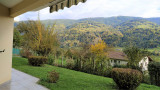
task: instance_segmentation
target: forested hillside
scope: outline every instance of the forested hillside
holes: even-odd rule
[[[78,21],[83,21],[87,20],[90,21],[94,21],[108,25],[115,26],[116,26],[127,21],[132,20],[143,19],[139,17],[135,17],[123,16],[117,16],[119,17],[115,17],[101,18],[93,18],[81,19]]]
[[[82,45],[83,44],[89,44],[93,42],[96,38],[100,38],[105,41],[108,45],[113,46],[117,46],[124,47],[129,45],[133,45],[137,46],[141,48],[153,48],[158,47],[160,38],[160,28],[159,26],[160,22],[160,18],[147,18],[133,17],[121,16],[117,16],[119,17],[100,18],[90,18],[75,20],[68,19],[48,20],[43,20],[42,23],[46,25],[46,26],[56,24],[55,26],[55,30],[58,32],[58,36],[61,43],[62,47],[77,47]],[[14,25],[16,26],[17,25],[17,21]]]
[[[155,23],[159,25],[160,25],[160,18],[158,17],[156,18],[144,18],[147,20]]]
[[[60,40],[63,46],[73,47],[78,46],[80,46],[82,44],[89,44],[93,42],[97,37],[101,37],[105,42],[106,40],[106,43],[111,45],[120,40],[120,39],[118,38],[123,36],[121,32],[120,31],[116,31],[112,26],[107,26],[107,25],[92,21],[84,21],[77,23],[70,26],[68,26],[64,32],[60,32],[59,35]]]
[[[47,25],[51,25],[55,23],[58,24],[64,24],[65,26],[69,26],[74,24],[77,23],[85,21],[93,21],[108,25],[115,26],[116,26],[122,23],[127,21],[132,20],[143,19],[139,17],[133,17],[123,16],[119,16],[117,17],[109,17],[105,18],[105,17],[91,18],[87,18],[75,20],[69,19],[62,19],[48,20],[43,20],[42,23]]]
[[[68,26],[72,25],[78,22],[77,20],[65,19],[58,19],[54,20],[43,20],[42,23],[46,25],[46,26],[55,24],[59,25],[64,24],[62,25]]]
[[[132,21],[128,21],[119,25],[118,27],[117,25],[118,30],[121,31],[122,35],[123,33],[123,36],[121,40],[120,46],[135,45],[142,48],[152,48],[157,47],[160,43],[159,44],[160,36],[160,28],[157,24],[150,22],[146,20],[130,20]]]

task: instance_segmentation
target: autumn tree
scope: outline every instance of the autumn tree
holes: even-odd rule
[[[19,28],[19,31],[25,35],[23,35],[24,39],[23,44],[24,48],[26,48],[31,49],[31,50],[36,52],[37,54],[45,56],[49,54],[50,53],[56,53],[56,50],[59,45],[58,39],[57,38],[57,34],[54,30],[54,25],[52,26],[44,27],[46,26],[42,24],[40,20],[36,20],[38,21],[28,21],[20,23],[19,24],[17,27],[18,30]]]
[[[107,46],[105,42],[101,40],[99,40],[97,44],[91,45],[91,52],[97,55],[98,56],[104,53],[104,51]]]
[[[99,71],[97,72],[102,72],[101,69],[102,71],[105,65],[106,67],[107,63],[107,56],[108,54],[105,50],[107,47],[106,43],[102,40],[99,40],[97,44],[91,45],[91,48],[90,49],[93,54],[96,55],[96,59],[94,63],[95,63],[94,68],[98,70],[101,70]]]

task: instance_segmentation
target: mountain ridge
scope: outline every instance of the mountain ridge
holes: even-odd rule
[[[127,16],[115,16],[111,17],[101,17],[89,18],[75,19],[53,19],[41,20],[43,24],[48,25],[52,25],[56,23],[59,24],[64,24],[65,26],[69,26],[79,22],[88,20],[89,21],[94,21],[99,22],[103,24],[114,26],[116,26],[122,23],[130,20],[141,19],[147,20],[151,22],[153,22],[159,25],[160,25],[160,17],[148,18],[137,17]],[[15,26],[18,24],[13,25]],[[14,22],[17,23],[19,22]]]

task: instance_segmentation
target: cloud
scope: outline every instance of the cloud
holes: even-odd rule
[[[41,20],[50,19],[77,19],[84,18],[99,17],[103,17],[120,16],[127,16],[144,17],[146,18],[151,17],[159,17],[160,15],[160,1],[158,0],[87,0],[87,2],[83,4],[81,3],[80,2],[77,6],[73,6],[70,8],[65,8],[64,10],[60,10],[57,12],[49,13],[49,8],[47,8],[40,10],[40,18]],[[17,19],[14,20],[20,20],[35,19],[33,20],[37,19],[38,12],[28,12],[26,13],[21,15],[15,18]]]

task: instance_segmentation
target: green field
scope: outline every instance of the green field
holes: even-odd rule
[[[38,78],[46,78],[46,75],[48,71],[55,70],[60,74],[60,78],[58,82],[56,83],[48,83],[44,81],[39,81],[39,84],[41,84],[48,88],[52,90],[115,90],[117,89],[115,84],[111,78],[104,77],[100,76],[93,75],[81,72],[76,71],[63,68],[53,66],[49,65],[45,65],[42,67],[36,67],[28,65],[27,59],[18,57],[13,57],[13,64],[12,62],[13,68],[14,68],[21,71],[29,74]],[[160,87],[159,87],[152,85],[142,84],[136,89],[139,90],[160,90]]]
[[[153,56],[150,56],[154,61],[159,62],[160,62],[160,56],[156,56],[152,55]]]
[[[151,55],[150,57],[155,61],[160,62],[160,55],[159,57],[160,53],[160,47],[155,48],[149,49],[147,50],[151,52],[154,53],[152,52],[159,53],[158,57],[157,55]]]
[[[147,50],[151,52],[155,51],[159,52],[160,51],[160,47],[156,47],[158,48],[150,48]]]

